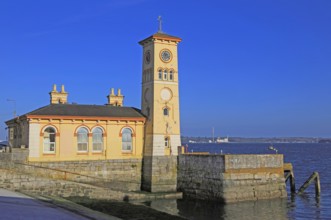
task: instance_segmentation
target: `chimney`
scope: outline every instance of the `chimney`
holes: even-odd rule
[[[121,89],[118,89],[117,96],[114,92],[114,88],[111,88],[110,94],[108,96],[107,95],[108,101],[107,105],[118,106],[123,106],[123,103],[124,97],[121,93]]]
[[[64,85],[61,86],[61,92],[59,92],[57,91],[57,87],[55,83],[53,86],[53,90],[49,93],[50,95],[50,103],[53,104],[66,104],[67,102],[68,93],[66,91],[65,93]]]

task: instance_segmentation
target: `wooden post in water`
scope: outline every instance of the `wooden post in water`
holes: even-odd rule
[[[290,171],[290,183],[291,193],[295,193],[296,192],[295,181],[294,175],[293,171]]]
[[[285,164],[284,165],[284,172],[286,172],[285,181],[286,182],[287,182],[289,178],[290,180],[290,185],[291,193],[296,193],[295,180],[294,176],[293,167],[291,163],[287,163]]]
[[[303,193],[314,180],[315,180],[315,192],[316,196],[320,196],[320,191],[321,193],[320,186],[320,181],[318,172],[314,172],[308,179],[301,187],[298,192],[298,194],[299,194]]]
[[[320,196],[321,191],[320,188],[320,181],[319,174],[316,172],[315,172],[317,176],[316,175],[315,186],[315,192],[316,196]]]

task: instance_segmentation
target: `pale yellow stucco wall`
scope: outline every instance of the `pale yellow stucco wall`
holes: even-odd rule
[[[39,157],[29,157],[29,161],[61,161],[84,160],[119,159],[142,158],[144,134],[144,120],[130,121],[123,121],[118,120],[114,121],[110,120],[83,120],[61,119],[57,120],[41,119],[30,119],[30,123],[40,123],[39,148]],[[47,126],[53,126],[56,130],[56,148],[55,153],[45,153],[43,150],[43,132]],[[77,147],[77,136],[76,134],[79,127],[85,127],[89,132],[89,137],[88,152],[78,152]],[[99,152],[94,152],[92,146],[92,130],[96,127],[100,127],[104,131],[103,136],[103,150]],[[122,129],[128,127],[133,131],[132,144],[132,151],[128,152],[122,151],[122,140],[121,133]]]

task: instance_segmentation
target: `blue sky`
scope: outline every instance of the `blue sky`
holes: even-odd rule
[[[182,135],[199,136],[210,136],[213,126],[217,136],[271,137],[286,136],[331,137],[331,0],[238,0],[182,1],[170,0],[166,1],[152,0],[47,0],[26,1],[22,0],[1,0],[0,5],[0,73],[1,86],[0,101],[0,139],[6,138],[4,121],[13,117],[14,103],[6,99],[16,100],[16,112],[20,115],[49,104],[49,92],[54,84],[64,84],[69,94],[69,101],[81,104],[105,104],[110,88],[121,88],[125,98],[125,105],[140,108],[142,56],[142,48],[137,42],[157,32],[157,18],[160,14],[163,18],[163,29],[166,33],[183,38],[179,46],[179,62],[181,127]]]

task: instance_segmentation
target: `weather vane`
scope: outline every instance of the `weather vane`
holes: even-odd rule
[[[163,33],[162,30],[162,17],[160,16],[158,16],[159,25],[158,29],[158,33]]]

